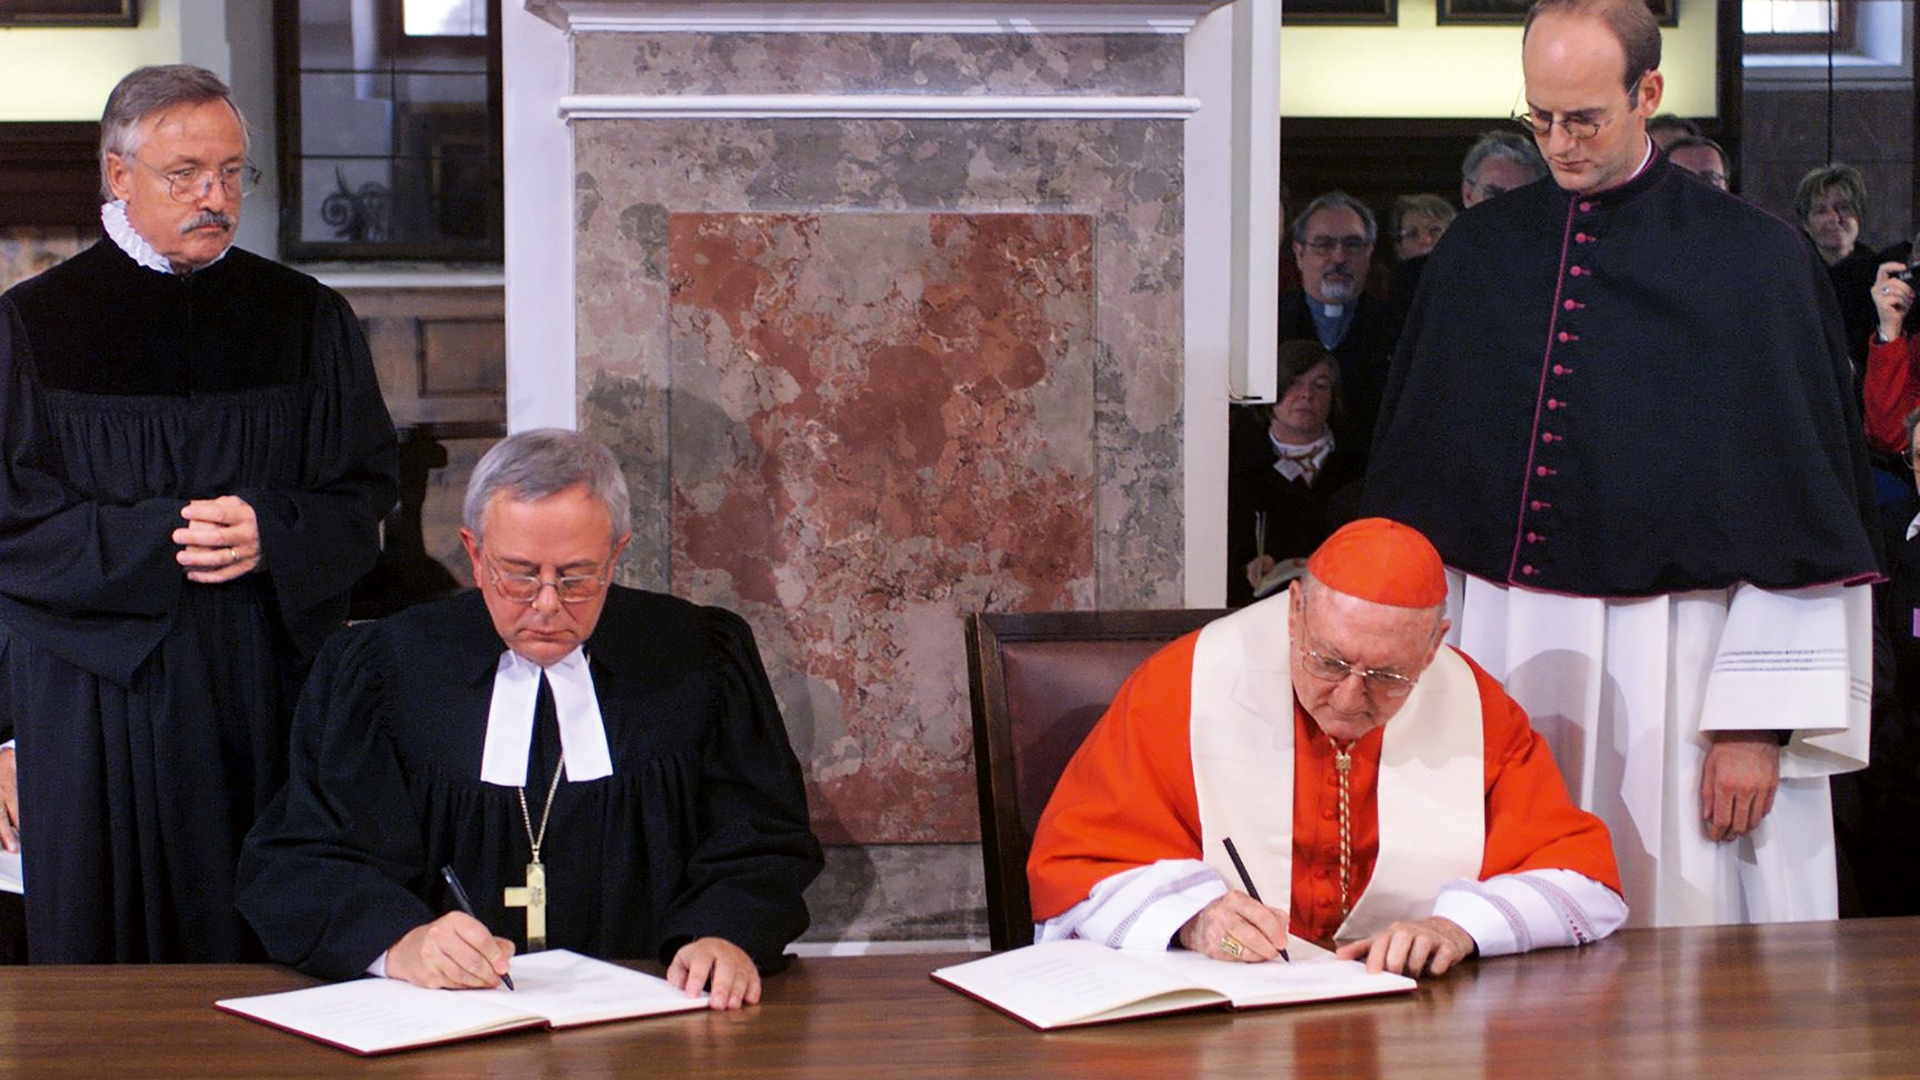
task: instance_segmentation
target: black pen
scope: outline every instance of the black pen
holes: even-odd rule
[[[477,915],[453,867],[449,864],[444,866],[441,872],[456,901],[463,912],[477,920]],[[501,974],[501,980],[509,991],[516,990],[509,974]]]
[[[1223,845],[1242,881],[1247,893],[1254,900],[1260,903],[1260,897],[1241,858],[1238,853],[1231,838],[1223,838]],[[1280,958],[1284,961],[1290,963],[1290,955],[1284,944],[1279,951]]]

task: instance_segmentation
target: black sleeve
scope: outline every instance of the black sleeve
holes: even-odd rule
[[[667,962],[684,943],[701,936],[719,936],[739,946],[765,971],[784,967],[783,949],[810,924],[802,893],[824,864],[822,849],[810,829],[802,773],[748,625],[734,614],[711,608],[702,611],[721,671],[722,693],[704,748],[705,773],[697,802],[699,839],[687,866],[684,885],[664,919],[660,960]]]
[[[40,644],[94,672],[123,683],[164,634],[185,580],[171,539],[184,499],[155,497],[127,506],[91,501],[67,482],[58,447],[46,428],[35,356],[16,307],[0,303],[0,616],[20,631],[32,630]]]
[[[377,526],[395,504],[398,487],[397,442],[358,321],[344,299],[322,288],[313,329],[315,396],[309,408],[301,482],[298,489],[236,492],[256,510],[266,573],[270,577],[283,622],[303,656],[311,656],[345,616],[348,591],[374,564],[378,554]]]
[[[424,888],[422,831],[393,742],[383,728],[382,632],[376,624],[339,633],[321,652],[302,695],[294,723],[290,779],[247,836],[239,862],[237,906],[252,925],[273,958],[313,975],[336,979],[354,977],[408,931],[437,917],[413,889]]]

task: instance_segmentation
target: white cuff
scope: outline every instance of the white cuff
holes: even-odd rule
[[[1035,926],[1035,942],[1077,938],[1096,941],[1114,948],[1164,951],[1173,937],[1197,912],[1228,892],[1228,886],[1210,866],[1200,860],[1163,860],[1114,875],[1096,884],[1087,899],[1052,919]]]
[[[386,978],[388,950],[384,950],[366,967],[366,972],[370,975],[377,978]]]
[[[1592,943],[1610,934],[1624,922],[1628,909],[1623,899],[1606,886],[1572,870],[1550,869],[1495,876],[1485,881],[1456,880],[1443,887],[1436,898],[1433,913],[1459,924],[1474,940],[1481,956],[1496,956],[1521,953],[1540,948]]]

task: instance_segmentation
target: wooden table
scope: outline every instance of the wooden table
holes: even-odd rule
[[[360,1059],[213,1009],[215,998],[291,988],[310,982],[281,968],[203,966],[0,969],[0,1077],[485,1077],[506,1080],[648,1076],[686,1080],[738,1077],[901,1078],[1250,1078],[1667,1076],[1714,1079],[1920,1076],[1920,918],[1768,927],[1623,932],[1595,947],[1478,962],[1407,997],[1242,1013],[1190,1015],[1042,1035],[927,980],[926,973],[959,957],[911,956],[807,959],[768,982],[763,1006],[736,1014],[689,1014],[552,1033],[521,1033],[373,1059]]]

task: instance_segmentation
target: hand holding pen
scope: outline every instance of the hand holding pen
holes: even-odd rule
[[[507,972],[514,950],[514,942],[494,935],[473,913],[471,903],[450,866],[442,869],[454,899],[463,910],[450,912],[410,930],[386,951],[385,975],[427,988],[464,989],[488,989],[504,984],[510,990],[515,988]]]
[[[442,867],[442,874],[455,900],[462,912],[478,921],[478,917],[466,892],[451,864]],[[500,981],[511,991],[516,989],[509,974],[503,970],[499,972]]]

